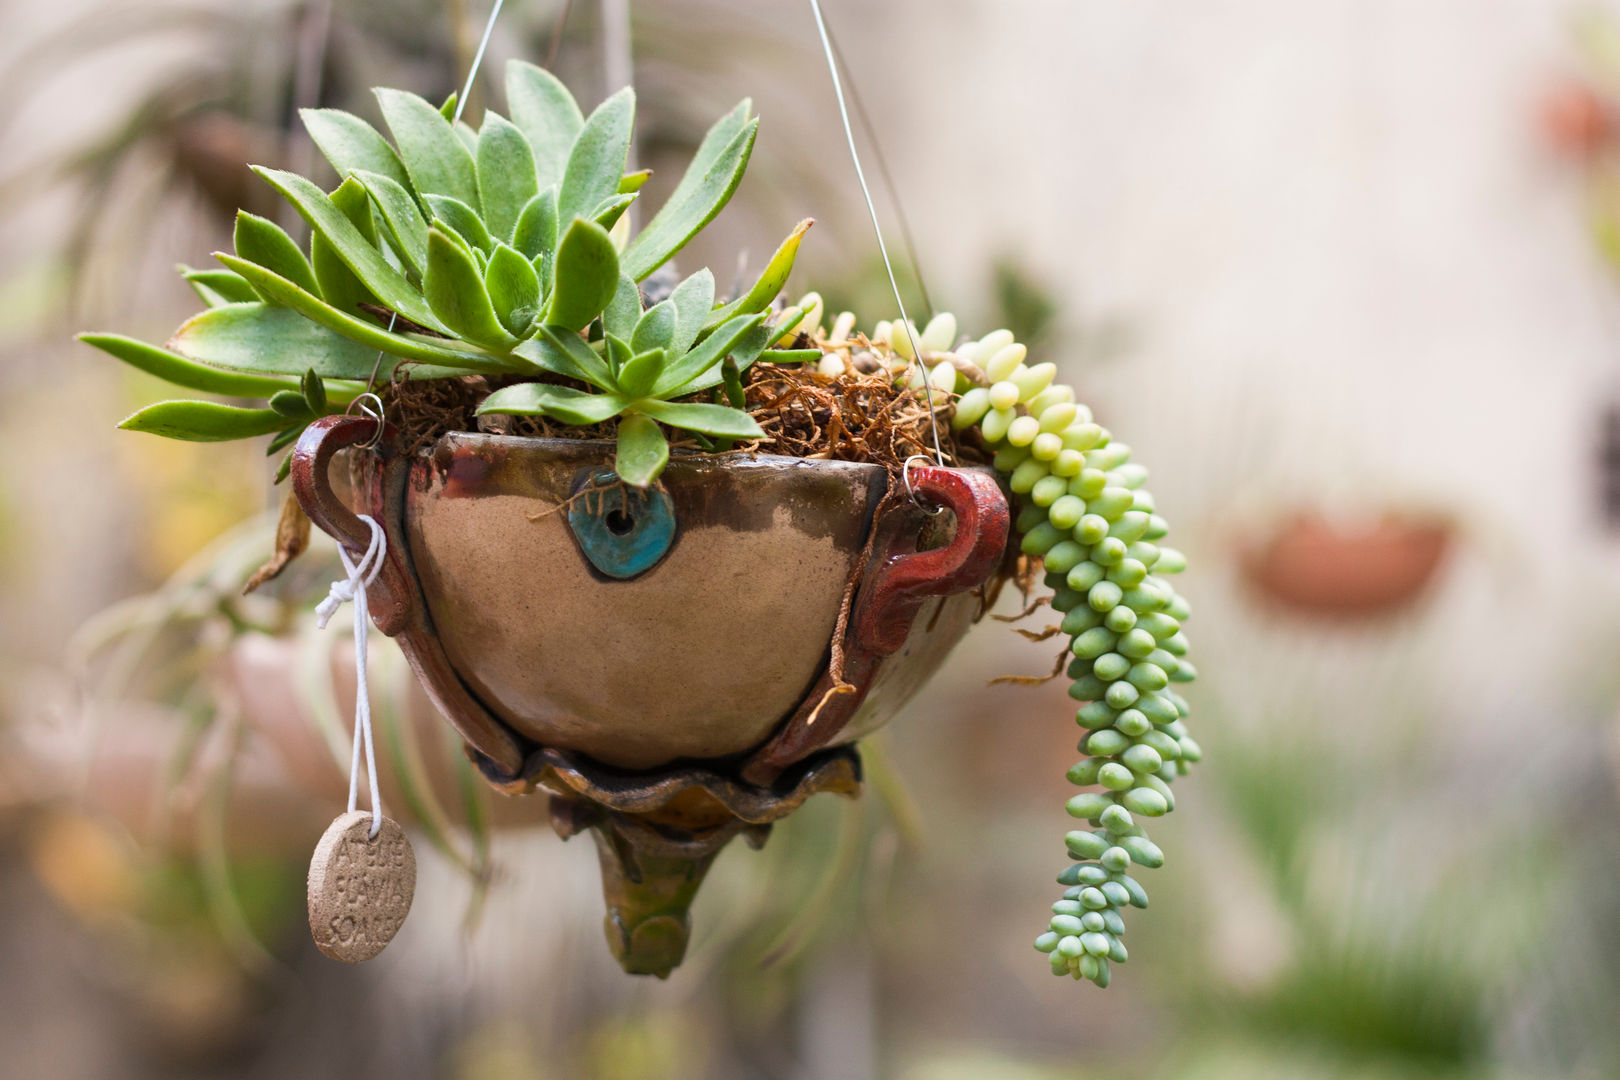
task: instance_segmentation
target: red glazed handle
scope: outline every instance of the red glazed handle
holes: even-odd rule
[[[926,551],[890,554],[865,586],[865,598],[857,617],[858,640],[868,651],[887,656],[902,648],[921,605],[928,597],[953,595],[977,587],[990,577],[1003,557],[1010,530],[1008,501],[988,473],[939,467],[918,467],[911,472],[911,489],[917,498],[953,512],[957,529],[950,545]]]
[[[329,482],[329,469],[333,456],[340,450],[369,441],[376,433],[377,420],[366,416],[337,415],[320,418],[309,425],[294,446],[290,474],[293,491],[306,515],[312,522],[355,554],[363,553],[372,540],[369,527],[337,497]],[[408,620],[410,590],[394,546],[398,541],[397,531],[387,522],[382,497],[374,495],[371,513],[387,531],[390,549],[380,574],[367,591],[373,622],[386,634],[394,636],[404,629]]]

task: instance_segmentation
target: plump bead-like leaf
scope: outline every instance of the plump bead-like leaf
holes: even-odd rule
[[[435,226],[430,228],[427,266],[423,279],[424,294],[437,317],[461,338],[501,351],[507,350],[517,342],[505,329],[497,317],[478,265],[468,252],[449,235]]]
[[[760,438],[764,433],[755,420],[745,412],[726,406],[703,403],[643,400],[636,403],[637,409],[670,426],[717,437],[736,438]]]
[[[583,425],[601,422],[619,414],[630,402],[630,398],[614,393],[588,393],[570,388],[538,383],[519,383],[498,390],[486,397],[476,410],[480,414],[546,415],[559,419],[566,423]]]
[[[430,223],[448,227],[470,246],[487,254],[493,250],[494,240],[477,212],[461,200],[439,195],[427,195],[425,199],[432,218]]]
[[[288,199],[314,230],[322,233],[339,256],[382,303],[419,325],[443,332],[448,331],[422,296],[354,226],[316,185],[297,174],[255,166],[255,170]]]
[[[328,160],[339,177],[345,178],[355,171],[362,170],[386,176],[403,186],[409,183],[408,175],[396,152],[376,129],[358,116],[336,109],[306,109],[300,110],[300,116],[312,140]]]
[[[627,159],[634,119],[635,93],[628,87],[614,94],[597,107],[586,121],[573,145],[559,185],[557,202],[559,221],[569,221],[575,217],[588,218],[599,204],[616,195]]]
[[[672,257],[726,205],[741,179],[753,147],[759,121],[748,119],[752,104],[745,99],[710,129],[670,198],[624,251],[625,271],[639,282]]]
[[[764,311],[782,290],[793,267],[802,237],[813,223],[813,219],[805,219],[798,224],[775,252],[759,278],[746,294],[711,312],[705,326],[711,328],[719,325],[735,315]]]
[[[397,89],[378,88],[375,94],[413,188],[421,195],[435,194],[451,196],[479,209],[475,162],[472,154],[441,113],[418,95]]]
[[[298,315],[314,329],[327,329],[367,348],[354,355],[371,358],[360,362],[360,374],[343,376],[323,369],[318,373],[328,377],[366,378],[379,348],[392,356],[413,360],[426,366],[411,369],[412,379],[470,373],[533,373],[534,365],[524,359],[478,352],[456,341],[403,333],[394,333],[361,318],[337,310],[286,281],[259,268],[224,255],[215,256],[237,270]],[[194,318],[177,332],[176,340],[199,320]],[[385,361],[383,371],[391,370],[394,363]],[[272,341],[263,346],[272,349],[276,343]],[[191,356],[190,348],[179,349]]]
[[[658,477],[667,463],[669,450],[667,439],[656,423],[646,415],[631,413],[620,420],[617,433],[618,443],[615,465],[615,472],[626,482],[639,487],[645,487]]]
[[[203,401],[175,400],[156,403],[139,410],[120,423],[121,429],[151,433],[172,439],[203,442],[227,441],[248,438],[271,433],[285,427],[287,419],[272,409],[250,409]]]
[[[478,137],[476,157],[476,174],[484,221],[492,235],[502,241],[510,241],[522,209],[540,190],[535,168],[533,151],[520,128],[492,111],[486,113]]]
[[[575,219],[568,228],[557,247],[552,287],[544,317],[545,324],[580,331],[600,314],[614,297],[619,281],[618,255],[606,230],[591,222]]]
[[[234,236],[234,248],[239,257],[262,266],[312,292],[319,294],[319,289],[313,269],[302,251],[286,232],[273,222],[241,209],[237,214]]]
[[[505,328],[516,337],[527,337],[538,315],[541,298],[540,278],[530,263],[515,249],[503,243],[497,246],[485,270],[485,285],[497,317]]]
[[[261,397],[295,387],[298,380],[288,377],[276,377],[222,370],[199,363],[166,349],[117,334],[86,333],[78,335],[78,340],[97,348],[138,369],[182,388],[228,396]]]
[[[546,70],[531,64],[514,60],[508,64],[506,75],[507,100],[512,119],[523,132],[533,151],[538,188],[542,188],[560,181],[569,153],[583,126],[584,119],[575,101],[564,85]]]

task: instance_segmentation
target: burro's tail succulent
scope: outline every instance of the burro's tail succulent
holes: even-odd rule
[[[1126,961],[1123,908],[1148,906],[1147,892],[1129,872],[1132,867],[1158,868],[1166,858],[1139,823],[1175,809],[1171,783],[1202,756],[1185,723],[1189,703],[1172,687],[1196,678],[1182,626],[1191,610],[1169,579],[1186,568],[1182,553],[1162,543],[1169,529],[1144,485],[1148,473],[1076,397],[1072,387],[1054,383],[1054,363],[1026,364],[1027,350],[1006,330],[956,344],[956,319],[939,314],[920,332],[897,323],[879,323],[869,339],[849,336],[855,318],[845,312],[819,340],[826,351],[820,369],[829,376],[868,362],[864,350],[888,358],[896,373],[910,369],[913,388],[955,405],[951,426],[961,439],[976,431],[1018,507],[1015,529],[1024,556],[1041,560],[1072,658],[1067,666],[1084,756],[1066,775],[1084,791],[1067,801],[1068,814],[1089,824],[1064,836],[1071,863],[1057,877],[1065,889],[1035,947],[1048,956],[1053,973],[1109,985],[1111,964]],[[817,336],[821,301],[812,294],[797,305],[809,313],[800,330]]]

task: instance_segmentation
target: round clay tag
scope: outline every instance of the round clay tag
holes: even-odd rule
[[[310,927],[316,945],[328,957],[353,964],[375,957],[392,939],[406,918],[414,896],[416,869],[415,855],[403,828],[385,816],[375,839],[370,838],[372,813],[353,811],[340,815],[324,833],[313,854],[308,876],[308,910]]]

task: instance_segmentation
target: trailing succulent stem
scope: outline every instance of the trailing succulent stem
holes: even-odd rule
[[[162,402],[134,413],[121,426],[174,438],[207,441],[275,434],[271,452],[285,448],[324,408],[350,403],[375,377],[425,379],[481,375],[502,386],[479,411],[543,415],[569,423],[620,422],[620,477],[641,487],[655,480],[668,457],[667,426],[719,441],[759,436],[748,415],[712,398],[727,355],[742,370],[791,330],[791,322],[769,321],[767,310],[786,280],[808,221],[794,229],[753,287],[738,299],[716,303],[713,276],[705,269],[681,282],[669,299],[645,309],[639,284],[678,253],[728,202],[747,167],[758,125],[746,100],[712,126],[670,199],[634,236],[625,213],[649,174],[624,172],[633,131],[635,95],[626,87],[585,117],[561,82],[539,67],[513,61],[505,79],[511,120],[489,110],[477,131],[412,93],[384,88],[375,92],[391,141],[360,117],[330,109],[304,110],[305,127],[340,179],[331,192],[294,173],[255,167],[312,229],[307,249],[268,219],[240,212],[231,253],[216,253],[223,270],[182,270],[208,308],[182,325],[163,349],[116,335],[85,335],[83,341],[185,389],[268,402],[260,409],[199,400]]]
[[[1185,569],[1184,556],[1160,543],[1169,529],[1143,485],[1148,474],[1075,397],[1072,388],[1054,382],[1055,364],[1026,365],[1026,348],[1004,330],[955,346],[956,319],[939,314],[919,333],[908,334],[902,324],[880,323],[870,339],[851,334],[855,317],[845,312],[823,338],[820,372],[833,377],[876,360],[942,404],[955,399],[952,427],[960,435],[976,431],[1019,507],[1015,527],[1024,556],[1043,560],[1053,608],[1064,615],[1061,629],[1070,639],[1070,695],[1082,703],[1075,717],[1086,733],[1077,747],[1086,756],[1066,774],[1078,787],[1093,788],[1068,800],[1067,813],[1091,825],[1064,837],[1072,863],[1057,878],[1066,888],[1035,948],[1049,955],[1052,971],[1108,985],[1111,964],[1125,961],[1123,908],[1148,906],[1147,892],[1128,872],[1132,865],[1157,869],[1165,858],[1138,822],[1173,810],[1171,783],[1202,756],[1184,723],[1189,704],[1171,685],[1194,680],[1182,623],[1191,611],[1167,578]],[[799,303],[810,312],[803,325],[816,335],[822,312],[813,293]]]

